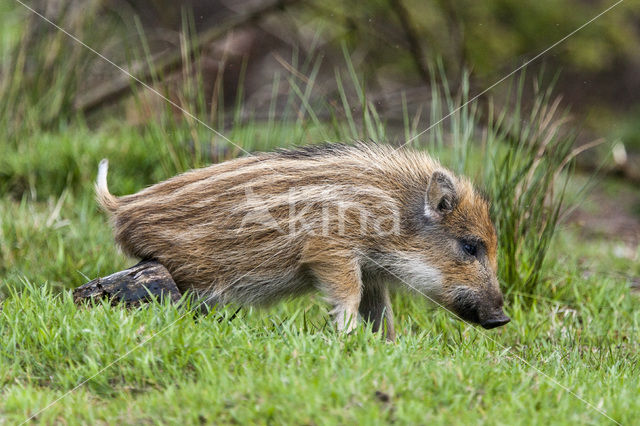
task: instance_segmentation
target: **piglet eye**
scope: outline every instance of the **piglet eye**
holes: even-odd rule
[[[468,241],[463,241],[462,243],[462,247],[466,254],[476,257],[478,250],[478,246],[476,243]]]

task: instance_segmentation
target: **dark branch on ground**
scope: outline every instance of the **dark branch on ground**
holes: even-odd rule
[[[158,262],[152,261],[143,261],[130,268],[101,278],[97,278],[73,290],[74,303],[79,304],[93,300],[108,299],[114,304],[123,303],[127,306],[132,307],[155,300],[163,300],[167,298],[172,302],[178,302],[182,296],[168,270]]]

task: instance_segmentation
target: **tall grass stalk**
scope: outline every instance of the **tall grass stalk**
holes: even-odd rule
[[[525,103],[523,99],[523,88],[525,80],[524,75],[520,80],[516,90],[516,106],[509,115],[503,113],[495,123],[490,118],[483,146],[485,163],[482,169],[482,179],[492,196],[492,208],[493,216],[500,234],[501,274],[508,290],[514,289],[522,292],[537,293],[545,283],[543,266],[564,205],[566,186],[573,173],[572,163],[575,134],[566,127],[568,117],[565,111],[560,111],[560,98],[554,98],[550,87],[543,88],[538,81],[534,82],[533,104],[525,111]],[[489,117],[495,116],[494,107],[489,105]]]
[[[68,36],[17,4],[11,13],[16,15],[16,19],[23,19],[27,24],[9,30],[18,34],[3,35],[3,42],[0,65],[0,135],[4,140],[15,143],[24,133],[43,128],[55,128],[61,120],[67,120],[74,115],[73,102],[83,76],[87,76],[89,67],[94,57],[92,53],[79,44],[70,40]],[[100,5],[99,1],[90,1],[83,3],[83,7],[79,8],[69,1],[61,1],[53,16],[48,17],[78,38],[100,49],[96,44],[98,39],[103,46],[108,39],[107,33],[98,30],[94,24]]]
[[[505,290],[533,293],[543,291],[545,284],[544,261],[564,207],[566,185],[572,174],[573,147],[575,135],[567,125],[568,113],[560,108],[560,98],[553,96],[553,82],[544,85],[542,78],[534,80],[526,101],[524,95],[527,82],[526,74],[511,82],[507,106],[498,109],[491,99],[484,111],[484,118],[480,114],[478,101],[468,102],[469,90],[468,75],[464,75],[458,95],[453,96],[443,71],[439,68],[440,82],[432,84],[431,119],[437,121],[451,111],[456,111],[450,118],[436,125],[423,146],[439,154],[458,172],[473,176],[483,186],[492,202],[492,214],[499,237],[499,273]]]

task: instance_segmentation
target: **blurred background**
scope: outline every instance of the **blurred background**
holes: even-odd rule
[[[562,212],[562,222],[574,225],[582,237],[613,239],[617,245],[608,252],[637,264],[640,229],[640,1],[546,0],[439,1],[385,0],[358,2],[303,0],[199,0],[176,2],[165,0],[40,0],[22,4],[12,0],[0,0],[1,45],[0,82],[0,190],[13,200],[58,200],[63,192],[89,194],[98,159],[106,155],[121,170],[136,170],[136,174],[119,173],[112,177],[114,194],[128,193],[189,168],[233,158],[248,151],[337,140],[372,139],[387,143],[431,149],[445,161],[462,161],[460,169],[487,183],[485,168],[498,168],[499,163],[483,160],[470,168],[459,150],[461,141],[465,152],[483,153],[488,140],[498,139],[506,145],[531,140],[543,148],[552,138],[568,142],[551,143],[567,155],[553,166],[562,170],[569,162],[577,177],[571,183],[572,208]],[[494,195],[507,177],[494,178]],[[14,253],[5,249],[5,265]],[[47,22],[43,17],[64,29],[68,35]],[[614,4],[613,8],[584,26]]]
[[[288,0],[185,1],[39,0],[29,5],[144,81],[151,82],[154,74],[162,83],[183,78],[188,61],[195,59],[188,71],[201,76],[209,108],[213,89],[222,82],[227,108],[241,101],[246,110],[261,111],[264,116],[272,97],[272,82],[276,74],[314,80],[315,96],[336,97],[335,69],[345,66],[344,49],[380,113],[392,120],[402,119],[402,93],[410,111],[425,106],[432,92],[428,89],[436,78],[432,65],[439,60],[455,93],[465,71],[470,73],[471,95],[481,92],[611,6],[614,2],[574,0],[550,1],[527,1],[493,0],[488,2],[388,0],[346,3],[338,1]],[[640,148],[640,124],[637,119],[640,109],[640,1],[624,1],[527,66],[527,73],[536,76],[542,69],[550,80],[556,78],[555,91],[560,94],[581,128],[581,142],[600,136],[619,141],[628,161],[637,161],[636,153]],[[78,44],[13,0],[2,0],[4,45],[21,39],[26,56],[20,64],[24,85],[33,84],[33,92],[55,76],[43,72],[55,69],[57,60],[69,61],[68,83],[48,118],[65,118],[76,112],[95,113],[126,99],[134,86],[121,71]],[[494,97],[497,102],[507,102],[505,94],[509,84],[500,84],[482,97]],[[620,173],[638,181],[633,165],[620,163]],[[283,85],[278,92],[289,92]]]

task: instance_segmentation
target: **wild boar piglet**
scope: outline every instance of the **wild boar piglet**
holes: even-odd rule
[[[153,259],[167,267],[179,288],[205,298],[210,305],[232,302],[247,305],[265,305],[314,290],[320,291],[330,304],[338,329],[351,331],[359,318],[371,322],[374,330],[383,329],[389,339],[395,338],[389,289],[395,283],[425,295],[466,320],[490,329],[510,322],[502,310],[503,299],[497,278],[497,236],[489,212],[489,203],[466,178],[457,177],[424,152],[373,144],[358,143],[354,145],[331,144],[252,155],[184,173],[130,195],[119,197],[111,195],[107,186],[107,161],[101,161],[96,185],[97,199],[110,216],[116,241],[128,255],[143,259]]]

